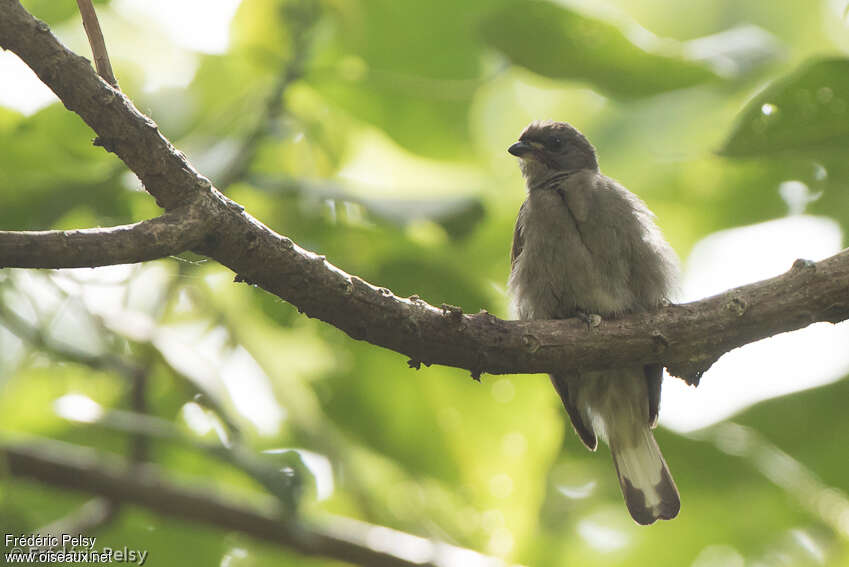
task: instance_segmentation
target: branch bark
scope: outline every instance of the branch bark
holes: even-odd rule
[[[195,247],[209,231],[208,220],[195,208],[184,207],[152,219],[133,224],[113,227],[62,231],[0,231],[0,267],[41,268],[69,268],[102,266],[142,262],[178,254]]]
[[[468,316],[452,306],[435,307],[417,298],[404,299],[349,274],[271,230],[245,212],[242,207],[220,194],[158,131],[153,121],[139,113],[127,98],[98,78],[86,61],[64,48],[42,23],[31,17],[16,0],[0,0],[0,44],[18,54],[66,104],[96,131],[100,144],[116,154],[135,172],[158,203],[170,211],[181,205],[207,221],[205,235],[194,243],[194,250],[214,259],[238,273],[237,280],[256,285],[290,302],[307,315],[328,322],[353,337],[408,355],[411,365],[440,364],[468,369],[475,378],[484,372],[496,374],[600,369],[636,363],[659,362],[690,383],[697,383],[702,373],[725,352],[744,344],[821,321],[837,322],[849,318],[849,250],[817,263],[798,261],[788,273],[690,304],[670,306],[650,314],[636,314],[605,322],[589,333],[580,321],[502,321],[484,312]],[[35,267],[39,262],[4,256],[0,245],[0,265]],[[42,267],[56,267],[47,261]]]
[[[0,445],[0,461],[13,476],[32,479],[55,486],[82,491],[108,498],[110,502],[138,505],[163,515],[213,526],[242,533],[256,539],[284,546],[304,554],[331,558],[357,564],[378,567],[431,567],[466,564],[496,567],[505,565],[499,560],[484,556],[471,550],[346,518],[332,517],[322,524],[302,524],[281,520],[276,514],[229,501],[199,488],[180,487],[170,482],[152,465],[132,467],[118,459],[108,459],[87,448],[45,442],[28,446]]]

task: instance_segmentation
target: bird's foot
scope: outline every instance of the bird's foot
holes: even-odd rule
[[[587,329],[590,330],[599,326],[602,320],[602,318],[599,314],[591,313],[579,308],[576,312],[576,317],[582,321],[587,325]]]

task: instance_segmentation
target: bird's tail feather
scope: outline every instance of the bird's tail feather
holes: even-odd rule
[[[644,426],[635,436],[628,439],[629,443],[625,443],[611,436],[610,447],[623,495],[630,514],[637,523],[644,525],[651,524],[658,519],[673,519],[680,511],[680,500],[677,488],[672,478],[667,465],[648,426]]]

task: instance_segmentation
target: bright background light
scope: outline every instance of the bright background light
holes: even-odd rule
[[[188,84],[194,72],[194,66],[190,64],[193,53],[225,53],[229,46],[229,26],[241,0],[217,0],[210,2],[202,0],[113,0],[110,10],[100,10],[99,15],[112,58],[127,57],[144,66],[146,74],[145,91],[167,86]],[[12,108],[29,115],[58,100],[55,96],[17,56],[8,51],[0,52],[0,106]],[[132,51],[122,52],[123,43],[110,40],[110,36],[122,36],[128,26],[138,30],[163,30],[170,41],[190,53],[182,53],[165,47],[160,41],[140,49],[137,42],[130,42]],[[51,31],[90,59],[89,51],[81,51],[85,36],[81,26],[74,22],[71,26],[65,25]],[[184,76],[179,79],[172,77],[175,72]]]

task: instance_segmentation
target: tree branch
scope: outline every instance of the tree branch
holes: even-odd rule
[[[107,498],[113,502],[143,506],[159,514],[239,532],[256,539],[284,546],[306,555],[321,556],[372,567],[431,567],[467,564],[494,567],[505,565],[501,561],[470,550],[346,518],[332,518],[322,524],[309,525],[282,520],[271,513],[226,500],[207,491],[196,488],[179,487],[169,481],[152,465],[130,467],[119,459],[108,459],[87,448],[52,442],[45,442],[30,446],[0,445],[0,460],[5,461],[3,469],[18,477],[28,478],[59,487],[87,492]]]
[[[254,252],[272,265],[294,267],[291,272],[269,274],[265,267],[239,265],[240,277],[288,300],[310,316],[332,323],[353,337],[409,355],[411,366],[435,363],[472,370],[473,377],[482,372],[501,374],[613,368],[628,363],[662,362],[674,374],[694,384],[719,356],[735,348],[783,332],[803,328],[816,321],[838,322],[849,318],[849,249],[817,263],[800,260],[784,275],[737,288],[696,302],[669,306],[652,313],[640,313],[602,322],[599,327],[588,332],[584,323],[576,319],[553,321],[502,321],[485,312],[465,316],[459,309],[448,306],[437,308],[417,298],[403,299],[338,270],[321,257],[302,250],[284,238],[279,246],[259,239]],[[209,254],[225,264],[235,254],[224,241]]]
[[[98,79],[89,65],[60,44],[43,23],[35,21],[15,0],[0,0],[0,44],[18,54],[66,104],[94,129],[103,145],[115,153],[137,174],[158,203],[169,210],[184,202],[191,213],[207,220],[208,233],[193,248],[238,273],[237,280],[257,285],[289,302],[308,315],[328,322],[353,337],[408,355],[411,365],[440,364],[468,369],[477,378],[483,371],[496,374],[601,369],[636,363],[661,362],[673,373],[694,384],[711,364],[728,350],[772,335],[804,327],[816,321],[838,322],[849,318],[849,250],[815,264],[799,260],[789,273],[686,305],[666,307],[654,313],[631,315],[604,323],[589,333],[580,321],[502,321],[484,312],[470,316],[453,307],[436,308],[417,298],[404,299],[346,273],[327,262],[324,257],[302,249],[287,238],[273,232],[211,186],[159,132],[152,121],[139,113],[127,98]],[[27,267],[38,266],[36,259],[28,259]],[[14,265],[0,255],[0,265]]]
[[[0,267],[39,268],[66,268],[91,267],[142,262],[178,254],[195,247],[209,231],[209,221],[201,215],[199,210],[184,208],[165,213],[159,217],[133,224],[113,227],[62,231],[0,231]]]

